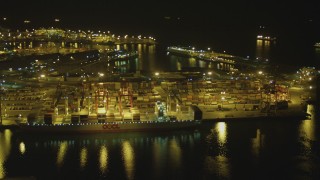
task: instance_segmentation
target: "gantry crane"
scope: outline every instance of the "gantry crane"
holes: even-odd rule
[[[95,91],[95,104],[96,112],[99,113],[98,110],[98,108],[104,108],[105,111],[107,111],[108,105],[109,94],[107,89],[105,88],[103,84],[100,86],[99,86],[97,91]]]
[[[130,106],[132,109],[133,105],[133,95],[131,89],[126,86],[124,86],[120,88],[119,93],[119,110],[121,117],[122,115],[122,102],[123,96],[125,100],[127,96],[130,102]]]

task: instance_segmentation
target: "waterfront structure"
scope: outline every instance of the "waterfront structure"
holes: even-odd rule
[[[172,78],[174,73],[168,73],[167,78],[164,78],[164,73],[155,73],[155,77],[147,77],[138,73],[132,74],[115,75],[111,72],[97,71],[89,73],[86,69],[89,65],[94,64],[98,66],[109,64],[113,58],[121,58],[127,56],[127,52],[114,51],[110,52],[96,51],[91,54],[79,53],[72,55],[47,61],[35,60],[30,63],[31,67],[25,68],[37,72],[28,78],[20,76],[25,84],[32,83],[42,85],[38,87],[26,85],[16,89],[12,87],[7,87],[2,109],[6,118],[13,121],[33,123],[44,123],[48,113],[52,113],[52,121],[48,124],[83,123],[97,123],[129,121],[146,121],[156,119],[160,112],[155,105],[159,102],[165,102],[165,113],[170,116],[174,116],[178,120],[189,120],[194,118],[192,107],[198,107],[204,114],[199,119],[211,119],[232,118],[251,117],[262,117],[276,115],[277,110],[285,111],[290,108],[291,95],[289,87],[273,80],[266,72],[259,71],[256,75],[252,73],[247,74],[235,71],[232,65],[236,65],[240,61],[248,61],[244,59],[237,61],[235,56],[222,53],[216,53],[212,51],[205,51],[175,47],[170,47],[167,51],[183,54],[201,59],[230,65],[229,73],[208,72],[192,74],[180,72],[176,78]],[[17,94],[23,95],[23,97],[17,96]],[[195,78],[189,79],[190,75]],[[81,56],[86,57],[81,60]],[[249,64],[255,62],[245,62]],[[218,78],[214,78],[217,74]]]
[[[281,112],[302,112],[298,116],[303,116],[302,109],[297,106],[301,102],[296,98],[297,94],[292,92],[287,85],[276,84],[276,85],[265,83],[269,81],[243,79],[215,80],[198,80],[188,81],[187,79],[178,81],[164,81],[159,84],[153,81],[139,81],[133,78],[132,81],[106,82],[99,82],[99,80],[87,82],[77,80],[65,82],[60,82],[57,86],[47,81],[40,81],[48,85],[44,87],[26,87],[17,89],[11,88],[6,88],[5,95],[2,101],[5,118],[22,123],[27,123],[31,124],[36,123],[61,124],[84,123],[140,122],[146,122],[152,120],[156,120],[160,116],[169,117],[171,116],[178,120],[203,119],[239,118],[248,117],[265,117],[270,115],[275,116],[283,114],[287,114]],[[197,116],[193,107],[198,107],[203,115]],[[162,108],[158,108],[160,104]],[[49,116],[49,120],[45,119]]]
[[[257,40],[271,41],[275,41],[276,39],[277,38],[269,36],[263,35],[257,35]]]
[[[89,31],[80,30],[74,31],[76,30],[65,30],[51,27],[53,28],[45,28],[35,29],[22,31],[16,30],[18,31],[13,31],[2,29],[0,31],[0,42],[10,42],[33,41],[39,41],[44,42],[48,41],[55,42],[75,42],[90,43],[113,44],[130,44],[134,43],[147,44],[155,44],[157,40],[153,37],[149,36],[141,36],[143,35],[136,36],[132,36],[126,35],[122,36],[113,34],[109,31],[105,32],[99,31],[95,31],[87,30]]]
[[[20,57],[43,55],[54,55],[58,54],[63,55],[86,52],[95,50],[102,51],[106,51],[100,46],[111,46],[125,44],[146,44],[151,45],[156,44],[156,38],[149,36],[149,37],[138,35],[140,36],[132,36],[126,35],[122,36],[113,34],[109,31],[105,32],[99,31],[89,31],[80,30],[76,31],[72,30],[65,30],[54,28],[39,28],[41,29],[36,29],[21,31],[12,31],[4,29],[0,29],[0,61],[5,61]],[[111,52],[111,47],[109,48]]]
[[[268,67],[268,61],[248,60],[250,59],[235,56],[225,53],[221,53],[210,50],[198,50],[193,47],[183,47],[171,46],[167,48],[167,52],[172,54],[175,55],[188,57],[192,57],[203,61],[211,62],[215,65],[213,65],[214,69],[230,72],[247,71],[251,71],[257,69],[264,69],[267,65]]]
[[[16,90],[13,89],[7,90],[4,105],[7,118],[11,118],[18,123],[19,130],[26,132],[46,132],[67,133],[75,132],[79,133],[84,132],[116,132],[160,130],[183,129],[195,128],[201,122],[194,119],[195,112],[190,109],[181,116],[174,110],[171,112],[167,111],[166,104],[161,102],[161,97],[156,92],[152,92],[152,83],[143,82],[137,83],[105,82],[107,83],[95,83],[83,84],[79,91],[77,86],[72,87],[58,85],[55,90],[46,88],[39,91],[32,88],[27,88]]]

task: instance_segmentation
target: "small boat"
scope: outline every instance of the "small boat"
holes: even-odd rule
[[[319,48],[320,48],[320,42],[317,43],[316,44],[315,42],[314,47]]]

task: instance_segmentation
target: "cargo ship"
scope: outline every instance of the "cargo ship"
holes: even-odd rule
[[[145,131],[161,131],[183,129],[194,129],[201,124],[201,120],[161,120],[163,121],[157,120],[150,120],[152,121],[123,122],[125,121],[117,122],[95,123],[84,123],[52,124],[19,124],[17,129],[21,132],[36,133],[59,133],[63,134],[68,133],[111,133],[122,132]]]
[[[44,120],[36,122],[34,117],[31,117],[26,123],[22,123],[18,124],[18,129],[20,132],[37,133],[58,133],[62,134],[71,133],[108,133],[142,131],[164,131],[168,130],[189,129],[194,129],[201,124],[201,120],[194,120],[201,118],[194,116],[187,120],[181,120],[174,116],[170,116],[166,114],[160,113],[163,112],[163,106],[159,105],[160,111],[156,117],[148,119],[142,120],[133,116],[130,119],[124,118],[120,120],[107,116],[105,112],[97,114],[97,117],[93,118],[93,119],[88,116],[87,111],[82,111],[78,113],[73,113],[69,122],[65,122],[54,123],[53,116],[55,115],[52,113],[46,113],[44,116]]]
[[[165,103],[160,101],[155,102],[152,111],[142,116],[138,108],[134,107],[130,103],[128,108],[123,99],[128,96],[127,100],[129,104],[131,100],[130,94],[119,95],[119,104],[115,108],[113,104],[111,107],[107,100],[108,98],[104,90],[97,90],[97,96],[94,102],[96,110],[90,112],[89,108],[83,107],[81,105],[81,100],[76,100],[79,108],[67,115],[65,113],[62,117],[58,112],[58,108],[51,109],[44,113],[43,118],[34,114],[27,117],[27,121],[23,121],[22,123],[18,123],[18,132],[37,133],[62,133],[60,134],[69,133],[105,133],[141,131],[157,131],[194,129],[201,124],[200,110],[195,107],[190,107],[186,110],[183,110],[184,114],[178,117],[174,114],[167,114],[167,107]]]

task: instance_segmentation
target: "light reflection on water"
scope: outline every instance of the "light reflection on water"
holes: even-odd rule
[[[320,148],[316,146],[317,144],[316,142],[317,138],[316,134],[317,120],[314,115],[310,118],[312,119],[305,120],[300,122],[300,125],[298,130],[299,134],[298,135],[298,139],[300,150],[296,157],[295,156],[295,161],[299,162],[297,166],[296,165],[296,169],[306,175],[306,177],[302,175],[301,174],[302,178],[310,178],[308,177],[315,169],[316,166],[317,168],[316,161],[317,163],[316,158],[314,155],[315,151]],[[308,105],[307,108],[307,112],[311,114],[315,114],[314,111],[315,111],[314,106]]]
[[[68,147],[68,142],[66,141],[64,141],[60,143],[59,146],[58,152],[57,155],[57,165],[58,167],[62,167],[64,163],[65,157],[67,153]]]
[[[192,58],[188,58],[189,65],[187,66],[190,67],[196,67],[196,63],[197,63],[196,59],[191,57]]]
[[[174,138],[169,141],[169,154],[170,162],[172,170],[178,169],[181,168],[181,147],[180,145],[175,138]]]
[[[168,146],[168,142],[167,144],[168,139],[166,139],[158,137],[157,139],[156,137],[152,146],[153,158],[154,163],[155,175],[158,177],[160,177],[163,172],[165,171],[164,168],[166,164],[167,160],[167,152],[166,150]]]
[[[266,41],[258,39],[256,42],[256,52],[255,54],[257,58],[260,58],[269,59],[270,49],[270,41]]]
[[[227,139],[227,126],[225,122],[218,122],[216,125],[215,130],[218,136],[218,143],[221,145],[219,146],[223,146],[226,143]]]
[[[228,148],[227,145],[228,132],[227,131],[227,123],[225,122],[219,122],[214,125],[213,129],[211,129],[211,133],[207,137],[208,144],[211,145],[209,151],[215,151],[215,149],[217,153],[212,154],[214,155],[209,155],[205,157],[204,165],[207,174],[215,174],[215,176],[228,179],[231,177],[230,168],[230,161],[228,156],[227,155]]]
[[[311,147],[312,149],[312,142],[316,140],[316,132],[315,134],[316,128],[316,122],[317,120],[314,115],[310,117],[312,118],[308,120],[301,121],[299,128],[299,142],[303,144],[304,149],[309,150]],[[312,114],[314,114],[315,108],[314,110],[314,106],[308,105],[307,108],[307,113]]]
[[[206,173],[210,174],[214,174],[218,177],[222,178],[223,179],[229,179],[230,177],[230,161],[227,157],[220,155],[213,157],[211,156],[207,156],[205,159],[204,164],[205,162],[205,167],[207,171]]]
[[[260,129],[257,129],[256,132],[256,137],[252,139],[252,153],[255,157],[257,160],[260,156],[260,153],[262,148],[264,145],[263,146],[264,140],[264,135],[262,134]]]
[[[100,170],[102,174],[105,174],[108,168],[108,151],[106,147],[107,146],[102,145],[100,149],[99,158],[99,164]]]
[[[19,146],[20,153],[23,155],[26,151],[25,143],[23,142],[21,142]]]
[[[113,179],[129,179],[144,178],[155,179],[179,177],[177,178],[200,177],[216,177],[224,179],[236,177],[238,168],[247,167],[249,169],[254,167],[260,170],[264,167],[261,163],[275,163],[274,157],[281,163],[277,167],[284,165],[291,166],[286,160],[292,158],[296,164],[289,167],[309,175],[313,173],[317,163],[315,159],[315,143],[318,136],[315,129],[316,123],[312,120],[294,122],[269,122],[265,121],[260,123],[250,122],[216,122],[205,124],[203,129],[196,132],[180,133],[168,133],[160,135],[134,133],[120,134],[72,136],[64,137],[29,138],[13,139],[11,131],[5,131],[0,133],[0,168],[1,178],[6,177],[6,174],[14,174],[19,168],[7,167],[6,159],[17,165],[22,164],[20,168],[25,168],[28,172],[41,163],[43,158],[47,158],[48,166],[43,169],[49,175],[58,174],[62,177],[69,173],[82,173],[92,176],[92,179],[106,177]],[[27,159],[36,159],[29,166],[25,166]],[[297,149],[296,144],[301,144]],[[286,133],[290,135],[280,136]],[[289,150],[294,153],[288,154]],[[279,131],[275,130],[276,126]]]
[[[80,152],[80,166],[81,168],[85,168],[86,164],[87,166],[88,156],[88,151],[86,147],[83,147]]]
[[[0,130],[0,179],[2,179],[6,177],[6,173],[7,173],[5,166],[5,163],[9,156],[11,152],[11,140],[12,134],[11,130],[4,130],[2,133]]]
[[[122,144],[122,151],[123,161],[127,177],[130,180],[130,179],[134,179],[135,163],[135,154],[133,149],[129,141],[124,141]]]

